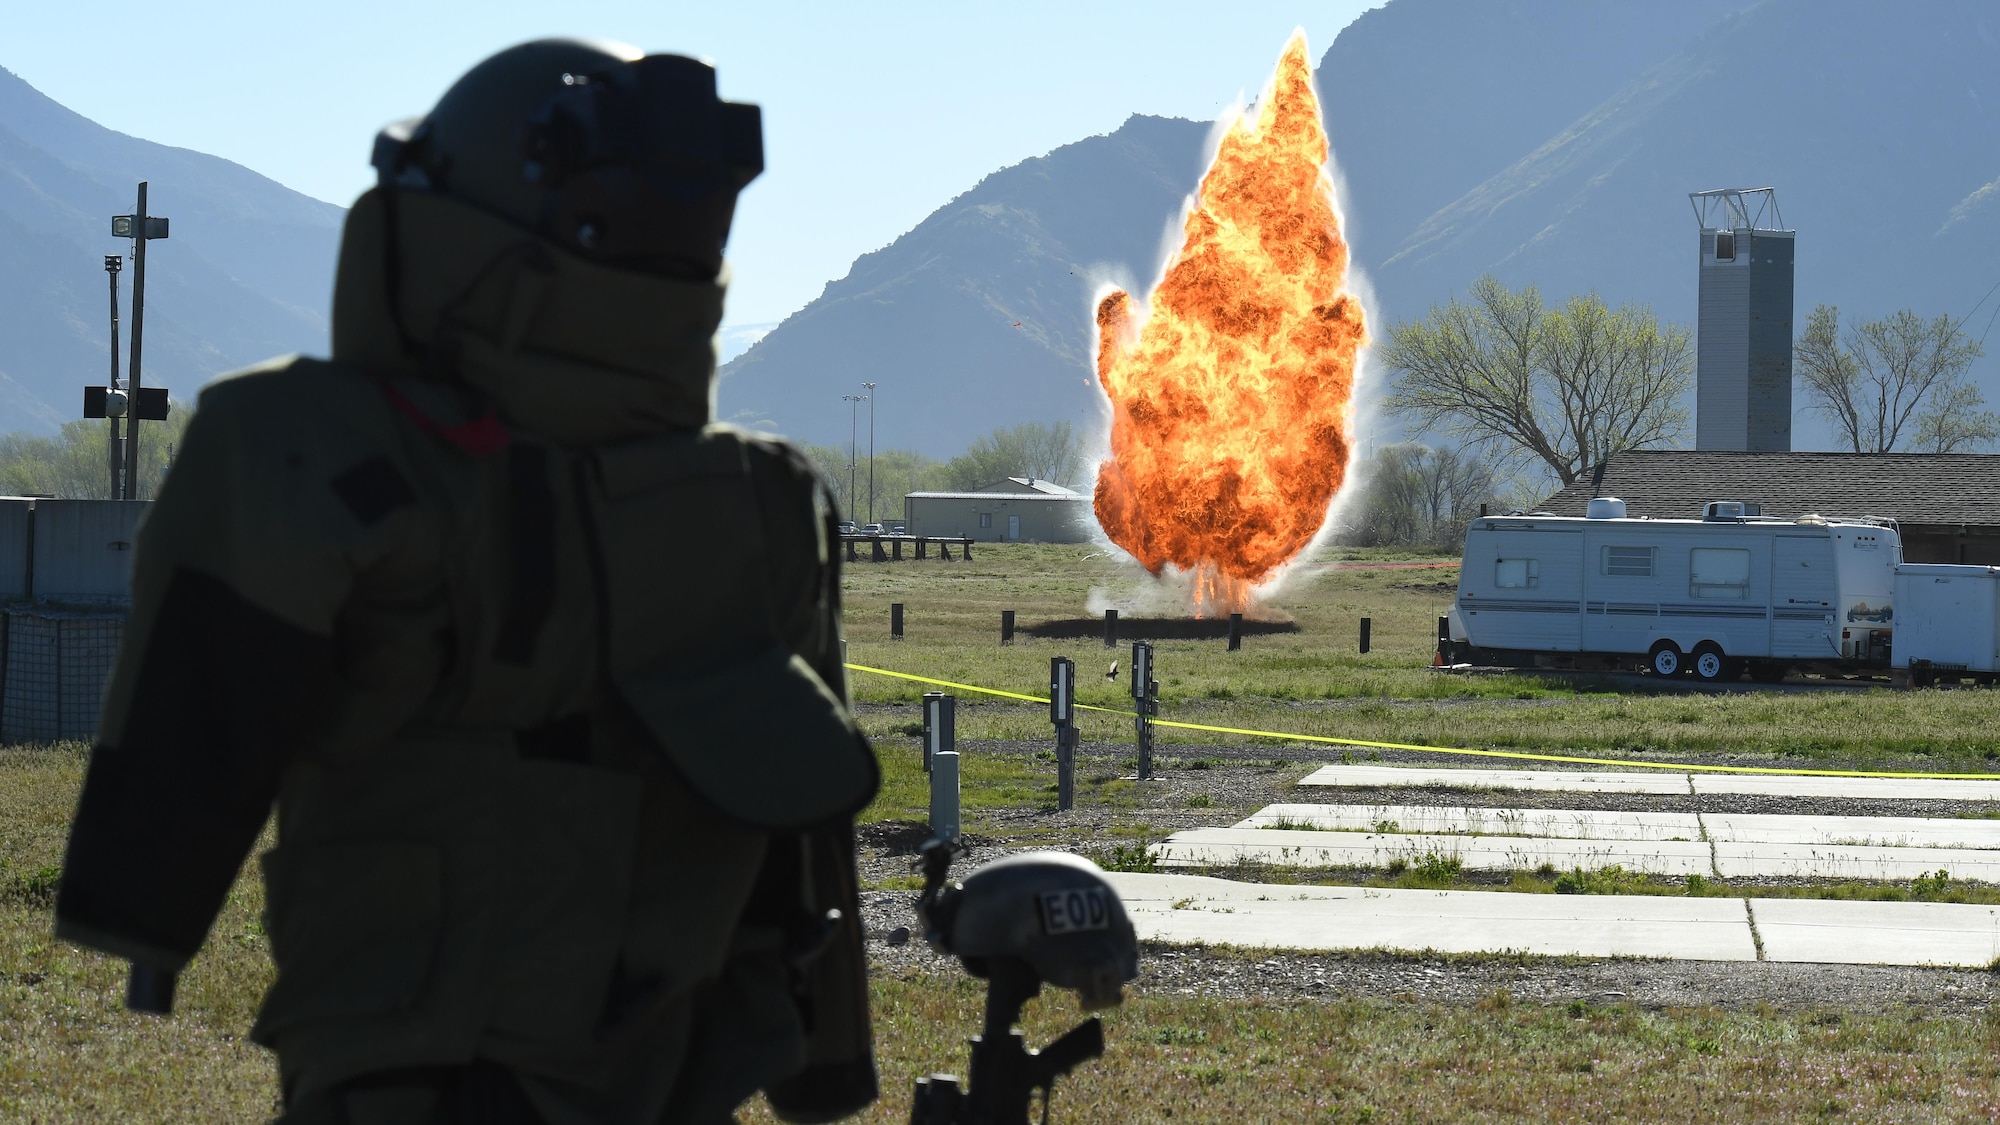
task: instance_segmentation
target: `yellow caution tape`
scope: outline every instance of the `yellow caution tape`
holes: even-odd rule
[[[1260,738],[1268,738],[1375,749],[1383,749],[1477,757],[1675,771],[1771,775],[1870,778],[2000,781],[2000,774],[1956,774],[1884,771],[1828,770],[1662,762],[1407,744],[1181,722],[1154,718],[1155,726]],[[1021,701],[1048,704],[1048,698],[954,682],[848,662],[851,670]],[[1076,703],[1078,709],[1137,718],[1137,712]]]

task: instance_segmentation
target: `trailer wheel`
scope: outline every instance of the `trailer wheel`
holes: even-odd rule
[[[1711,641],[1698,644],[1693,652],[1692,669],[1696,677],[1707,682],[1717,682],[1724,679],[1727,663],[1721,649]]]
[[[1649,654],[1649,667],[1654,674],[1664,677],[1672,677],[1677,675],[1684,669],[1684,658],[1677,646],[1671,640],[1662,640],[1654,645]]]

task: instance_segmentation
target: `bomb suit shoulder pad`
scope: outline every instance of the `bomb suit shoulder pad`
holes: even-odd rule
[[[874,757],[848,712],[839,650],[837,562],[831,549],[831,506],[816,470],[789,444],[720,425],[595,451],[592,502],[606,608],[606,670],[611,683],[688,786],[726,815],[758,828],[788,830],[851,816],[871,800],[880,782]]]
[[[419,516],[416,477],[377,385],[354,369],[311,360],[276,360],[220,380],[205,389],[170,472],[138,532],[134,555],[133,601],[68,848],[57,910],[59,936],[141,962],[176,970],[195,952],[267,819],[285,766],[310,744],[338,736],[342,709],[352,709],[358,692],[340,676],[335,627],[360,575],[393,564],[398,553],[435,551]],[[441,659],[436,653],[374,661],[384,683],[430,684],[421,665]]]

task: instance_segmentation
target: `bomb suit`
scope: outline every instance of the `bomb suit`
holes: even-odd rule
[[[718,100],[707,64],[600,44],[542,40],[504,51],[462,77],[427,118],[390,127],[376,143],[380,180],[347,215],[336,283],[331,360],[283,359],[211,383],[136,546],[133,608],[72,832],[57,910],[58,936],[129,959],[153,980],[179,971],[195,953],[275,806],[277,845],[260,856],[276,977],[251,1034],[278,1054],[287,1122],[719,1122],[759,1089],[787,1120],[833,1120],[876,1096],[853,862],[852,818],[877,789],[876,765],[845,704],[831,502],[815,471],[788,444],[712,424],[715,345],[726,279],[721,258],[737,192],[763,167],[758,110]]]

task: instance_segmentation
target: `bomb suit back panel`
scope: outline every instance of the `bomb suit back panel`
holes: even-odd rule
[[[137,545],[134,610],[72,836],[57,918],[61,936],[170,972],[193,956],[275,804],[278,845],[261,857],[277,977],[253,1033],[279,1053],[289,1120],[339,1108],[382,1075],[500,1073],[506,1090],[547,1121],[695,1120],[716,1117],[761,1088],[784,1115],[823,1120],[865,1105],[875,1093],[853,863],[852,818],[877,788],[874,762],[845,705],[828,495],[803,457],[781,442],[711,425],[711,387],[724,284],[714,200],[685,188],[632,225],[618,216],[678,182],[642,167],[626,180],[606,171],[617,146],[543,126],[567,113],[597,121],[683,98],[694,65],[547,41],[501,54],[464,78],[428,121],[379,156],[385,183],[355,203],[343,239],[331,361],[282,360],[213,383]],[[466,123],[447,112],[463,86],[484,82],[509,96],[461,97],[540,164],[541,195],[454,189],[444,180],[480,166]]]

